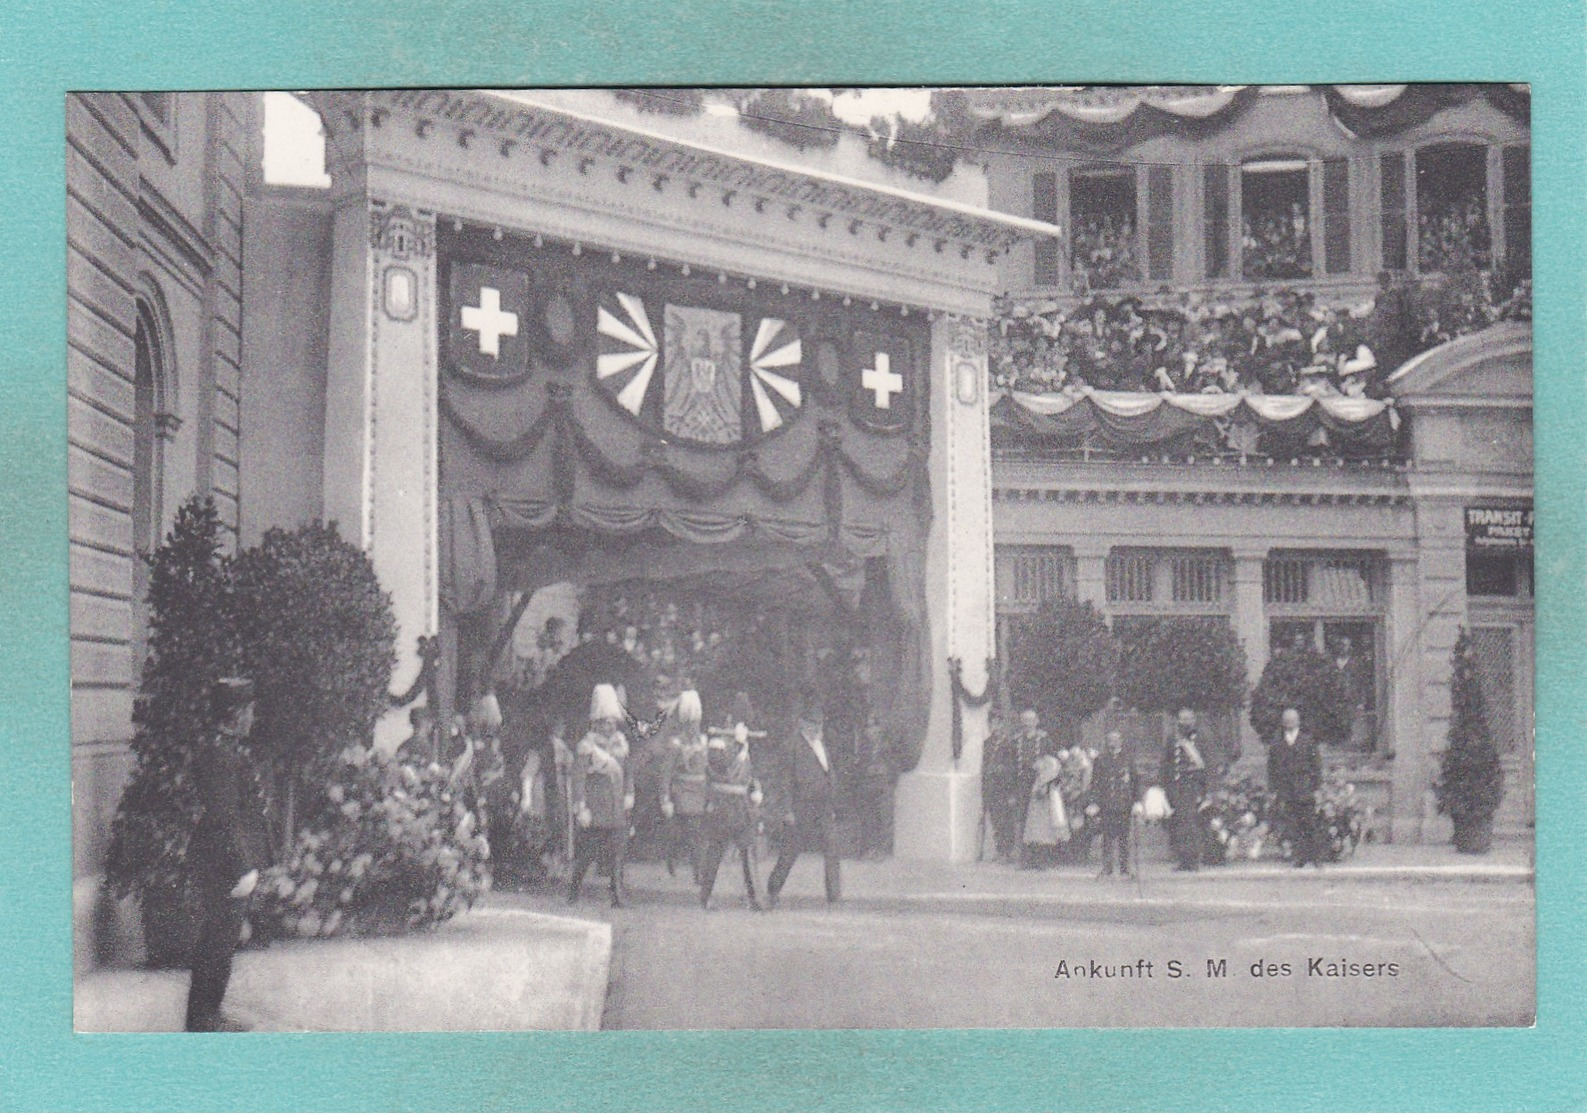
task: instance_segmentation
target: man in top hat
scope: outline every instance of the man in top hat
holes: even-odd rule
[[[1316,741],[1302,729],[1298,709],[1286,708],[1281,715],[1281,733],[1269,748],[1268,761],[1269,785],[1276,798],[1292,838],[1294,866],[1300,868],[1309,863],[1320,868],[1320,855],[1317,819],[1317,793],[1321,785],[1321,755]]]
[[[612,907],[624,907],[623,873],[629,824],[628,817],[634,805],[634,784],[629,765],[629,744],[619,728],[625,717],[614,686],[603,683],[596,686],[592,694],[589,730],[576,746],[571,781],[572,810],[578,827],[573,865],[567,895],[568,903],[577,903],[583,878],[591,865],[599,858],[609,871]]]
[[[784,813],[778,856],[767,885],[768,905],[775,907],[786,879],[801,852],[819,847],[824,859],[826,900],[830,904],[841,900],[840,864],[836,847],[834,766],[822,739],[823,714],[814,696],[807,696],[801,704],[797,727],[782,754]]]
[[[191,977],[184,1024],[187,1031],[243,1031],[248,1029],[220,1013],[249,899],[267,862],[264,816],[254,788],[252,766],[243,744],[254,723],[254,687],[246,678],[223,678],[216,683],[211,695],[211,713],[219,728],[209,745],[194,753],[193,775],[201,810],[187,848],[187,867],[199,897],[198,933],[191,954]]]
[[[1178,712],[1174,731],[1166,743],[1159,778],[1164,787],[1172,813],[1168,820],[1171,845],[1177,862],[1176,871],[1197,871],[1203,859],[1204,831],[1199,807],[1207,791],[1208,771],[1205,748],[1199,740],[1195,713],[1186,707]]]

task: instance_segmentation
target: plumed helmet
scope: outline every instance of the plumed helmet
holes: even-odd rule
[[[697,725],[703,720],[703,709],[700,696],[697,691],[691,689],[680,692],[675,708],[676,715],[679,720],[686,723]]]
[[[475,702],[472,713],[477,723],[486,731],[492,733],[499,731],[503,723],[503,717],[499,702],[492,690],[484,694]]]
[[[595,686],[592,693],[589,720],[593,722],[603,720],[622,721],[625,716],[614,685],[607,683],[600,683]]]

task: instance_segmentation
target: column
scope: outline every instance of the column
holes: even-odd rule
[[[1416,841],[1426,836],[1424,819],[1425,797],[1437,772],[1430,770],[1420,731],[1424,721],[1421,702],[1422,658],[1418,650],[1420,621],[1419,565],[1416,550],[1389,554],[1388,610],[1384,645],[1388,655],[1386,696],[1381,747],[1389,754],[1391,769],[1389,842]]]
[[[1076,566],[1076,596],[1079,601],[1089,602],[1102,611],[1106,612],[1106,560],[1109,548],[1106,544],[1100,544],[1093,540],[1088,539],[1075,542],[1073,550]]]
[[[1268,636],[1264,596],[1264,568],[1268,550],[1264,549],[1238,549],[1234,552],[1233,607],[1232,623],[1236,633],[1243,643],[1253,686],[1266,665],[1269,657]],[[1238,720],[1243,767],[1258,766],[1258,770],[1265,772],[1266,753],[1264,744],[1257,738],[1246,717],[1241,716]]]
[[[932,329],[931,452],[929,467],[935,515],[926,549],[933,683],[927,736],[920,765],[900,779],[895,800],[895,852],[902,858],[961,862],[975,859],[980,821],[980,774],[987,708],[962,710],[963,750],[957,762],[952,755],[952,685],[947,666],[950,656],[963,659],[965,687],[979,694],[988,683],[984,667],[994,648],[995,632],[989,426],[986,391],[987,359],[984,323],[948,315],[937,320]]]
[[[397,627],[397,664],[391,688],[406,689],[418,673],[417,638],[436,632],[438,619],[437,522],[436,300],[434,265],[434,217],[415,206],[370,197],[367,171],[358,164],[356,135],[342,139],[339,153],[353,165],[343,169],[352,185],[337,200],[333,224],[332,299],[328,359],[323,486],[326,518],[337,521],[343,536],[368,551],[383,589],[391,595]],[[377,723],[375,747],[392,749],[407,735],[406,714],[394,710]]]

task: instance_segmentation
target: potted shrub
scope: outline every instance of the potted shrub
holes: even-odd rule
[[[335,525],[315,522],[290,531],[274,528],[233,563],[238,624],[246,663],[258,689],[257,719],[251,739],[254,753],[266,767],[279,821],[277,851],[286,851],[297,831],[297,819],[317,816],[341,751],[351,745],[367,745],[377,718],[389,708],[388,689],[395,656],[396,629],[389,596],[381,588],[368,555],[340,537]]]
[[[1062,748],[1077,742],[1082,721],[1100,711],[1112,696],[1120,657],[1119,645],[1102,614],[1091,603],[1061,597],[1043,602],[1035,613],[1021,620],[1013,632],[1009,694],[1018,709],[1035,708],[1053,732],[1054,741]]]
[[[1251,694],[1249,720],[1259,738],[1270,744],[1279,737],[1282,712],[1293,706],[1300,714],[1302,726],[1317,740],[1337,745],[1349,741],[1352,724],[1352,698],[1347,681],[1329,657],[1311,646],[1303,648],[1283,648],[1273,654]]]
[[[1142,711],[1170,715],[1185,707],[1205,714],[1237,711],[1246,703],[1247,665],[1244,647],[1225,616],[1183,616],[1133,620],[1122,636],[1118,695],[1129,706]],[[1223,754],[1206,757],[1210,766],[1225,768],[1239,759],[1238,741],[1218,742]]]
[[[1453,843],[1461,853],[1483,854],[1492,846],[1493,820],[1503,796],[1503,775],[1498,751],[1489,726],[1477,664],[1469,633],[1462,627],[1452,655],[1451,712],[1447,743],[1435,789],[1439,813],[1447,814],[1453,822]]]
[[[105,884],[116,897],[138,899],[148,961],[153,966],[186,965],[191,943],[194,905],[185,867],[187,846],[200,810],[190,770],[195,749],[204,747],[218,729],[210,712],[210,690],[215,679],[236,672],[240,653],[227,559],[221,554],[219,518],[212,500],[195,498],[180,509],[168,539],[152,556],[149,589],[149,650],[133,712],[133,769],[112,821]]]

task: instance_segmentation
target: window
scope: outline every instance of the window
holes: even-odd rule
[[[154,315],[140,299],[135,332],[135,341],[132,503],[133,546],[139,555],[150,556],[160,543],[162,524],[161,506],[163,442],[168,419],[161,412],[161,392],[166,372]],[[149,567],[141,558],[133,561],[133,651],[135,670],[140,670],[147,651],[147,599]]]
[[[1158,552],[1145,550],[1117,549],[1108,556],[1105,565],[1107,603],[1117,606],[1156,606],[1178,612],[1219,612],[1224,610],[1229,583],[1227,557],[1216,551],[1180,551]]]
[[[1380,161],[1381,224],[1382,236],[1382,268],[1389,270],[1401,271],[1408,268],[1408,253],[1406,229],[1406,214],[1407,198],[1405,156],[1401,151],[1383,154]]]
[[[1252,280],[1283,280],[1303,278],[1313,275],[1308,164],[1303,159],[1269,159],[1244,163],[1241,168],[1242,277]]]
[[[1372,557],[1342,556],[1315,556],[1278,554],[1269,558],[1264,565],[1264,600],[1267,605],[1301,605],[1333,609],[1373,607],[1380,603],[1378,564]]]
[[[1492,260],[1487,208],[1487,163],[1485,146],[1469,143],[1450,143],[1427,146],[1415,152],[1417,215],[1417,263],[1423,273],[1489,268]]]
[[[1084,289],[1112,288],[1144,279],[1141,265],[1137,217],[1137,182],[1134,168],[1079,168],[1070,175],[1070,264],[1076,285]]]
[[[1510,597],[1524,598],[1533,596],[1533,560],[1531,552],[1500,554],[1468,552],[1466,562],[1466,583],[1468,596]]]
[[[1032,215],[1036,220],[1057,222],[1057,176],[1051,172],[1037,172],[1032,179]],[[1058,254],[1058,242],[1051,238],[1041,238],[1034,244],[1034,281],[1037,286],[1055,286],[1059,283]]]
[[[1331,746],[1361,752],[1374,750],[1379,743],[1378,710],[1384,684],[1381,649],[1385,595],[1384,566],[1379,555],[1345,552],[1317,554],[1274,551],[1264,565],[1264,601],[1267,609],[1270,653],[1303,647],[1328,655],[1343,674],[1355,700],[1350,731],[1346,740],[1326,742]]]
[[[1531,270],[1532,223],[1530,197],[1530,145],[1521,144],[1506,146],[1503,151],[1502,162],[1504,207],[1503,215],[1506,261],[1516,275],[1529,275]]]
[[[997,607],[1000,611],[1030,611],[1046,600],[1075,596],[1075,577],[1073,556],[1068,548],[1051,546],[1018,546],[1000,545],[995,548],[995,587]]]
[[[1153,555],[1125,551],[1112,553],[1106,560],[1105,573],[1107,599],[1110,604],[1123,603],[1150,603],[1153,599]]]

